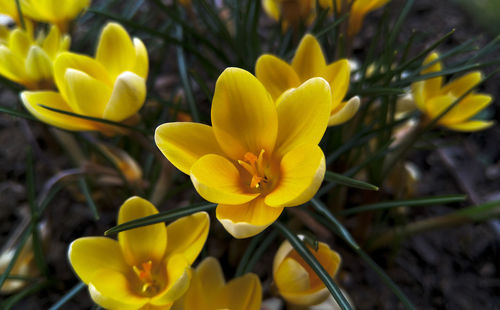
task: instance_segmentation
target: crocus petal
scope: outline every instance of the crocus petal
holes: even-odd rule
[[[448,128],[457,131],[468,132],[472,132],[486,129],[494,125],[496,123],[493,121],[488,121],[472,120],[465,122],[456,124],[452,124],[444,125]]]
[[[319,188],[323,180],[325,172],[325,160],[324,155],[320,147],[314,144],[305,144],[295,148],[289,152],[285,154],[280,164],[280,177],[275,189],[265,197],[265,203],[270,206],[294,206],[302,204],[310,200],[315,194]]]
[[[425,112],[425,103],[426,99],[424,96],[424,89],[425,81],[418,81],[420,82],[413,83],[411,86],[413,98],[414,98],[416,106],[419,110]]]
[[[184,122],[175,122],[173,123],[165,123],[157,128],[155,134],[155,141],[157,146],[169,161],[176,167],[184,173],[189,174],[192,166],[195,162],[203,156],[209,154],[223,154],[214,135],[212,127],[203,124]]]
[[[451,96],[439,96],[431,99],[426,102],[426,111],[430,118],[433,119],[437,117],[451,105],[456,99],[455,97]]]
[[[159,223],[121,232],[117,235],[124,257],[128,264],[132,266],[141,264],[150,260],[157,263],[161,261],[164,256],[167,243],[167,231],[164,223]],[[120,208],[118,219],[118,224],[158,213],[157,209],[147,200],[135,196],[128,199],[124,203]]]
[[[48,34],[45,38],[42,44],[43,49],[51,59],[55,58],[60,49],[61,39],[61,34],[59,30],[56,26],[51,26],[50,30]]]
[[[65,76],[67,69],[74,69],[85,73],[95,79],[103,82],[110,87],[113,87],[113,83],[108,74],[105,67],[103,66],[97,61],[87,56],[68,52],[63,52],[57,56],[54,62],[54,78],[59,91],[64,98],[68,98]]]
[[[14,54],[4,45],[0,45],[0,74],[13,81],[25,85],[29,83],[29,78],[26,71],[25,67],[25,63],[22,58],[19,57]]]
[[[279,127],[276,145],[278,154],[284,154],[296,146],[307,143],[310,144],[318,144],[320,141],[327,127],[332,105],[330,86],[323,78],[312,78],[304,83],[299,87],[293,90],[287,92],[279,99],[277,103],[278,123]]]
[[[239,239],[253,236],[261,232],[275,221],[281,214],[283,207],[271,207],[265,204],[264,199],[259,197],[245,204],[237,205],[228,205],[218,204],[216,211],[216,216],[217,218],[228,232],[234,237]]]
[[[280,292],[284,297],[288,297],[292,293],[304,292],[310,289],[309,275],[306,269],[299,263],[295,260],[291,258],[285,258],[279,265],[274,272],[274,280]]]
[[[282,93],[291,88],[297,87],[301,84],[299,78],[292,67],[289,64],[275,56],[266,54],[259,57],[256,64],[256,77],[260,80],[275,101]]]
[[[213,128],[216,138],[221,148],[231,159],[238,160],[243,159],[245,152],[251,152],[258,155],[263,148],[267,154],[271,154],[276,140],[278,125],[275,105],[270,95],[259,81],[247,71],[237,68],[227,68],[220,76],[217,81],[213,98],[211,115]]]
[[[441,90],[442,82],[442,75],[437,77],[431,78],[424,81],[422,85],[423,87],[422,92],[423,90],[423,96],[424,100],[428,100],[431,98],[439,95]],[[420,73],[424,74],[428,74],[442,71],[442,63],[438,61]],[[422,65],[426,65],[432,62],[437,60],[439,58],[438,54],[434,52],[427,56]]]
[[[148,74],[149,66],[149,62],[147,50],[145,46],[141,40],[137,38],[133,38],[133,43],[136,53],[136,59],[133,71],[135,73],[141,77],[146,78]]]
[[[456,97],[460,97],[472,88],[477,86],[477,84],[481,81],[482,77],[482,72],[476,71],[467,74],[459,78],[449,82],[448,84],[444,86],[442,90],[442,94],[448,94],[450,93]]]
[[[35,80],[41,80],[52,81],[53,71],[53,67],[52,62],[48,55],[39,46],[33,45],[30,49],[27,56],[25,66],[26,64],[26,70],[31,77]]]
[[[142,106],[146,97],[146,84],[144,78],[141,77],[131,72],[122,72],[117,78],[112,92],[109,98],[109,101],[104,110],[104,118],[115,121],[122,121],[134,115]]]
[[[199,212],[189,216],[183,217],[175,221],[167,226],[167,231],[168,245],[165,256],[169,256],[175,254],[181,254],[185,256],[189,264],[192,264],[198,256],[202,249],[206,241],[209,232],[210,220],[208,214],[205,212]]]
[[[280,17],[280,12],[278,4],[278,1],[274,0],[263,0],[262,3],[263,8],[268,15],[274,19],[274,20],[279,21]]]
[[[82,118],[67,115],[57,112],[49,110],[39,105],[43,105],[64,111],[73,112],[72,110],[59,93],[52,91],[38,91],[34,92],[26,91],[20,94],[21,101],[27,110],[38,119],[48,124],[68,130],[79,131],[97,130],[95,124]]]
[[[259,310],[262,302],[262,288],[258,276],[252,273],[249,273],[232,280],[224,287],[222,293],[219,297],[219,302],[215,302],[215,309],[254,310]]]
[[[100,37],[96,53],[96,59],[107,68],[112,77],[116,77],[121,73],[125,71],[129,71],[134,68],[136,56],[136,50],[127,32],[120,24],[110,22],[103,29]]]
[[[109,238],[101,237],[84,237],[74,241],[69,245],[68,255],[71,265],[78,276],[83,282],[87,284],[93,279],[96,272],[104,269],[107,270],[111,270],[125,274],[130,271],[130,267],[126,263],[121,252],[120,246],[117,241]]]
[[[133,292],[126,276],[122,273],[111,270],[102,269],[95,273],[94,278],[89,284],[89,290],[92,300],[102,307],[113,310],[123,310],[121,309],[130,310],[139,309],[148,302],[149,298],[141,297]]]
[[[228,160],[222,156],[214,154],[207,154],[194,163],[191,168],[190,174],[192,182],[198,193],[205,199],[211,202],[236,205],[245,203],[253,199],[259,195],[258,193],[248,193],[243,190],[243,186],[241,185],[240,174],[237,168]]]
[[[8,45],[13,54],[15,54],[23,58],[26,57],[33,42],[32,41],[29,36],[27,32],[19,29],[14,29],[11,33],[9,37],[9,40]]]
[[[208,257],[199,264],[194,273],[189,289],[184,298],[183,307],[184,310],[209,310],[214,309],[214,305],[219,293],[225,284],[224,274],[218,260],[212,257]]]
[[[350,78],[350,67],[348,59],[341,59],[325,67],[325,68],[321,76],[327,80],[330,85],[332,94],[332,103],[333,101],[332,109],[336,109],[340,105],[346,94],[349,86]]]
[[[462,100],[453,108],[440,120],[443,125],[458,123],[462,122],[472,117],[489,105],[492,101],[492,97],[488,95],[476,94],[472,94],[467,96]]]
[[[326,65],[325,59],[319,43],[313,35],[307,34],[302,38],[294,57],[292,61],[292,66],[297,73],[302,82],[310,78],[319,76],[323,71]]]
[[[331,114],[328,122],[328,126],[334,126],[342,124],[350,120],[356,113],[359,109],[360,105],[360,100],[358,96],[355,96],[348,101],[342,103],[339,107],[339,109]]]
[[[107,85],[85,73],[74,69],[67,69],[65,75],[68,104],[72,107],[74,111],[78,113],[95,117],[102,117],[108,101],[111,95],[111,90]]]
[[[189,263],[183,255],[174,255],[169,258],[166,266],[167,282],[168,284],[164,291],[155,296],[151,300],[151,304],[156,306],[167,305],[171,304],[176,300],[180,298],[186,291],[189,287],[190,281],[192,276],[192,272]]]

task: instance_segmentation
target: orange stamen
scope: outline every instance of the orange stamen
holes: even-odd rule
[[[258,157],[254,154],[250,152],[246,152],[243,157],[243,160],[238,160],[238,162],[252,177],[250,185],[251,188],[260,188],[262,182],[266,182],[267,179],[265,175],[264,170],[263,160],[264,148],[260,152]]]

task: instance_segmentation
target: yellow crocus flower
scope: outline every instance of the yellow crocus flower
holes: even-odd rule
[[[266,54],[259,57],[256,64],[256,77],[262,82],[275,101],[286,91],[297,87],[307,80],[313,77],[321,77],[329,82],[332,92],[332,108],[329,114],[329,126],[339,125],[351,119],[359,108],[360,104],[359,96],[354,97],[347,101],[343,101],[348,89],[350,80],[350,67],[347,59],[342,59],[327,65],[325,58],[318,41],[313,35],[307,34],[302,38],[291,64],[291,65],[277,57],[272,55]]]
[[[363,21],[366,15],[371,12],[380,8],[389,2],[391,0],[335,0],[335,6],[338,12],[341,13],[349,12],[348,36],[352,37],[358,33],[362,27]],[[320,6],[324,8],[329,8],[331,12],[333,12],[334,6],[333,0],[319,0]]]
[[[70,37],[67,35],[61,35],[57,27],[52,26],[46,36],[42,33],[35,39],[31,33],[17,28],[9,32],[3,31],[5,35],[0,45],[0,74],[6,78],[22,85],[29,89],[50,89],[54,87],[53,66],[53,62],[59,54],[68,50],[70,43]]]
[[[65,1],[57,0],[20,0],[21,4],[22,14],[35,21],[45,22],[56,25],[60,28],[61,31],[66,32],[68,27],[69,22],[76,18],[84,10],[89,7],[91,0],[63,0]],[[10,0],[14,2],[16,1]]]
[[[289,242],[285,241],[278,250],[274,258],[273,267],[273,278],[281,296],[288,302],[295,305],[309,306],[318,304],[327,299],[330,293],[322,281],[311,268],[293,248]],[[310,251],[332,278],[336,275],[341,261],[339,254],[331,249],[328,245],[322,242],[318,242],[318,249],[316,250],[308,246]]]
[[[325,169],[325,160],[323,152],[318,145],[327,127],[332,102],[329,84],[323,78],[314,78],[291,90],[275,101],[260,82],[249,72],[236,68],[227,68],[217,80],[212,105],[212,126],[187,122],[166,123],[156,128],[155,139],[157,145],[170,162],[183,172],[190,175],[195,188],[204,199],[218,204],[215,215],[228,232],[237,238],[246,238],[257,234],[273,223],[280,215],[285,207],[297,206],[310,200],[318,189],[324,177]]]
[[[244,275],[233,279],[226,283],[222,269],[216,258],[208,257],[201,262],[193,273],[193,277],[189,288],[183,299],[175,303],[173,309],[178,310],[208,310],[219,309],[242,310],[260,310],[262,301],[262,290],[260,281],[257,275],[250,273]]]
[[[314,20],[315,16],[315,8],[316,0],[262,0],[262,5],[265,12],[272,18],[278,22],[281,18],[283,21],[283,29],[285,29],[290,25],[296,27],[302,22],[306,24],[310,24]]]
[[[0,14],[6,15],[13,19],[19,26],[19,16],[17,7],[16,2],[15,0],[0,0]]]
[[[482,78],[482,74],[478,71],[474,71],[443,85],[443,77],[439,76],[412,84],[412,94],[418,109],[424,113],[427,118],[432,120],[438,116],[456,100],[478,84]],[[471,120],[475,115],[485,108],[491,103],[492,99],[491,95],[481,94],[471,92],[442,117],[436,124],[452,130],[465,132],[485,129],[493,125],[494,121]],[[422,71],[422,74],[427,74],[442,71],[442,63],[436,62],[428,68]],[[436,53],[432,53],[424,60],[424,65],[428,64],[438,59],[439,55]]]
[[[134,117],[143,104],[146,96],[146,80],[148,72],[148,58],[147,51],[141,40],[137,38],[131,39],[125,29],[117,23],[108,23],[102,31],[98,44],[95,58],[68,52],[59,54],[54,63],[54,76],[59,92],[52,91],[26,92],[21,93],[21,99],[26,108],[37,118],[51,125],[68,130],[85,131],[99,130],[109,134],[111,129],[98,122],[67,115],[46,109],[39,105],[43,105],[53,108],[78,114],[119,122],[125,121]]]
[[[179,219],[167,226],[163,223],[154,224],[121,232],[118,235],[118,241],[104,237],[83,237],[72,242],[69,248],[68,254],[70,262],[75,272],[82,281],[88,285],[91,298],[102,307],[109,309],[170,309],[174,301],[181,297],[189,287],[191,276],[191,265],[199,254],[203,247],[207,238],[209,229],[209,218],[207,212],[200,212]],[[131,197],[120,208],[118,219],[118,224],[158,213],[157,209],[148,201],[138,197]]]

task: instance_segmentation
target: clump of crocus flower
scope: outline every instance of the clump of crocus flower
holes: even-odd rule
[[[212,257],[208,257],[201,262],[193,273],[192,281],[188,290],[184,297],[174,304],[173,309],[178,310],[205,310],[220,309],[243,310],[260,310],[262,301],[262,289],[260,280],[256,274],[250,273],[237,277],[226,283],[222,269],[217,259]]]
[[[457,100],[480,83],[482,76],[480,71],[475,71],[451,81],[444,85],[442,76],[435,77],[412,84],[412,94],[418,109],[423,112],[427,120],[435,119],[453,104]],[[472,91],[457,103],[454,107],[438,120],[437,124],[446,128],[457,131],[476,131],[488,128],[495,123],[491,121],[475,120],[474,116],[489,105],[493,99],[490,95],[482,94]],[[431,53],[425,60],[423,65],[431,65],[420,73],[424,74],[428,74],[442,71],[442,66],[437,53]]]
[[[316,0],[262,0],[262,5],[265,12],[272,18],[277,21],[281,19],[283,23],[282,25],[284,30],[290,26],[297,27],[300,23],[309,24],[314,20],[316,13],[315,15]]]
[[[169,309],[175,301],[181,297],[188,289],[191,277],[191,265],[197,257],[202,249],[208,236],[209,226],[209,218],[207,213],[201,212],[179,219],[168,225],[161,223],[136,228],[118,233],[118,241],[104,237],[84,237],[71,242],[68,253],[70,262],[74,270],[80,279],[89,286],[89,292],[94,302],[107,309],[161,309]],[[118,224],[158,213],[157,209],[149,202],[139,197],[131,197],[121,206],[118,217]]]
[[[277,57],[269,54],[260,56],[256,64],[256,75],[272,96],[275,101],[286,91],[297,87],[307,80],[313,77],[322,77],[329,83],[332,91],[332,107],[329,118],[329,126],[339,125],[347,121],[352,118],[359,108],[360,104],[359,96],[353,97],[347,101],[343,101],[349,87],[350,79],[350,68],[348,60],[342,59],[327,65],[325,58],[318,41],[313,35],[307,34],[302,39],[292,60],[291,65]]]
[[[323,283],[316,274],[300,255],[296,252],[288,241],[285,241],[280,247],[275,255],[273,265],[273,276],[274,282],[281,296],[288,302],[295,305],[309,306],[318,304],[327,299],[330,293]],[[317,249],[308,246],[309,250],[332,278],[335,276],[340,265],[341,259],[338,253],[330,249],[328,245],[322,242],[317,242]]]
[[[218,204],[215,215],[230,234],[237,238],[246,238],[257,234],[273,223],[279,216],[285,207],[297,206],[310,200],[321,185],[325,171],[325,160],[323,152],[318,145],[327,127],[332,104],[330,85],[323,78],[312,78],[296,88],[290,90],[275,101],[262,84],[251,74],[244,70],[236,68],[228,68],[218,77],[212,104],[212,126],[187,122],[166,123],[158,127],[155,134],[155,140],[157,145],[170,162],[184,173],[189,174],[194,186],[200,195],[207,200]]]
[[[25,31],[20,28],[16,28],[11,31],[1,26],[4,34],[0,43],[0,74],[6,78],[22,85],[29,89],[35,90],[40,89],[52,89],[54,86],[54,67],[53,62],[59,54],[68,50],[70,45],[70,37],[67,35],[62,35],[56,26],[52,26],[47,34],[40,32],[35,38],[32,30]]]
[[[112,135],[116,129],[99,122],[73,116],[69,116],[49,109],[51,108],[81,115],[119,122],[131,122],[143,104],[146,96],[146,80],[148,72],[148,55],[145,47],[141,40],[137,38],[131,39],[125,29],[117,23],[108,23],[102,31],[97,48],[95,58],[69,52],[59,54],[54,63],[54,77],[59,92],[51,91],[23,92],[21,98],[24,105],[35,117],[51,125],[69,130],[82,131],[101,131]]]

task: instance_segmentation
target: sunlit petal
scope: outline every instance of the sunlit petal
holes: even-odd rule
[[[146,97],[146,84],[144,78],[141,77],[131,72],[122,72],[117,78],[112,92],[109,97],[109,101],[104,110],[103,118],[115,121],[122,121],[132,116],[139,111],[143,104]]]
[[[167,265],[167,286],[164,291],[155,296],[151,300],[151,304],[156,306],[165,305],[169,305],[179,298],[185,293],[189,286],[192,275],[192,272],[189,263],[183,255],[174,255],[169,258]]]
[[[443,79],[442,75],[437,77],[431,78],[423,81],[423,96],[424,100],[428,100],[433,97],[438,96],[441,94],[446,95],[443,93],[441,93],[442,79]],[[429,67],[428,69],[422,70],[421,74],[428,74],[442,71],[442,66],[441,62],[436,60],[440,57],[437,53],[431,53],[424,61],[423,65],[427,65],[432,62],[436,62]]]
[[[137,38],[133,38],[133,43],[136,53],[136,59],[134,67],[133,72],[142,77],[146,79],[149,69],[149,62],[148,53],[146,49],[146,48],[141,40]]]
[[[125,71],[130,71],[134,69],[136,58],[136,50],[126,30],[119,24],[110,22],[103,29],[100,37],[96,53],[96,60],[106,67],[108,71],[113,78]]]
[[[359,109],[360,105],[360,101],[359,97],[355,96],[348,101],[343,103],[339,106],[337,111],[332,111],[328,122],[328,126],[334,126],[342,124],[350,120],[356,113]]]
[[[111,90],[107,85],[83,72],[72,69],[67,69],[65,75],[67,89],[68,103],[71,105],[75,112],[85,115],[101,118],[107,103],[111,95]]]
[[[448,94],[450,93],[456,97],[460,97],[472,88],[477,86],[482,79],[482,72],[476,71],[467,74],[450,82],[444,86],[442,90],[442,94]]]
[[[234,279],[227,283],[227,286],[223,288],[222,294],[219,297],[220,302],[215,304],[216,309],[223,309],[221,308],[240,310],[259,310],[262,302],[262,289],[260,281],[257,275],[249,273]]]
[[[467,96],[463,99],[444,116],[441,120],[441,124],[450,124],[459,123],[464,121],[472,117],[488,106],[492,102],[492,97],[488,95],[476,94],[472,94]]]
[[[330,84],[332,95],[332,103],[333,101],[332,109],[336,110],[341,103],[345,96],[348,90],[350,81],[350,67],[348,59],[341,59],[325,67],[324,71],[320,76],[326,79],[326,81]]]
[[[302,82],[310,78],[319,76],[323,71],[326,66],[325,59],[323,53],[319,44],[315,37],[307,33],[302,39],[298,47],[295,55],[292,61],[292,66],[297,73]]]
[[[275,56],[266,54],[259,57],[256,64],[256,76],[259,80],[266,88],[275,101],[285,90],[292,88],[297,87],[301,84],[299,78],[292,67],[289,64]]]
[[[493,121],[488,121],[472,120],[466,122],[454,124],[450,124],[446,125],[447,128],[458,131],[468,132],[472,132],[486,129],[494,125],[496,123]]]

